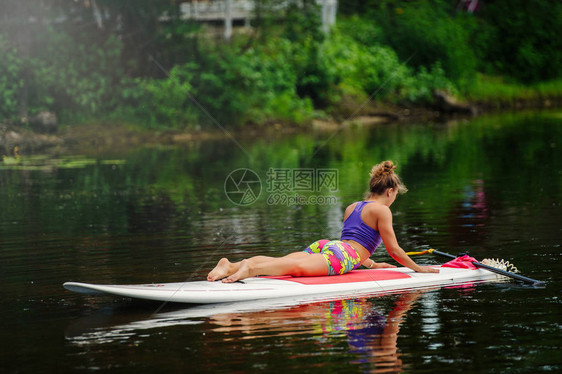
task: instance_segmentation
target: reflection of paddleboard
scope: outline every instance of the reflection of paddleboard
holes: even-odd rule
[[[319,325],[329,325],[343,324],[333,329],[339,331],[350,328],[348,319],[369,315],[377,311],[371,301],[364,298],[354,297],[350,299],[318,295],[320,296],[299,296],[235,302],[183,306],[179,309],[163,312],[151,313],[146,310],[139,312],[139,306],[112,311],[116,304],[85,316],[71,324],[65,331],[66,338],[74,344],[80,345],[102,343],[132,338],[144,330],[166,328],[164,327],[194,325],[204,323],[203,318],[209,318],[211,323],[218,325],[221,332],[225,323],[230,329],[242,326],[245,334],[253,328],[263,332],[264,324],[272,328],[271,332],[283,334],[289,329],[297,329],[301,333],[311,331],[301,328],[303,318],[317,326],[307,314],[312,312]],[[280,319],[286,321],[281,326],[277,326]],[[369,293],[368,296],[381,296],[376,293]],[[417,294],[421,291],[410,291]],[[261,313],[266,309],[268,313]],[[407,295],[408,291],[401,294]],[[180,304],[175,304],[174,309]]]
[[[93,295],[111,295],[167,302],[194,303],[204,304],[298,296],[312,296],[316,295],[335,296],[348,296],[372,293],[383,293],[434,286],[453,285],[470,282],[492,280],[501,278],[494,273],[481,269],[477,270],[440,267],[440,273],[417,273],[407,268],[356,270],[343,275],[314,277],[292,277],[288,276],[248,278],[240,282],[225,284],[221,282],[213,282],[201,281],[154,284],[126,285],[101,285],[72,282],[67,282],[63,285],[66,289],[76,292]]]

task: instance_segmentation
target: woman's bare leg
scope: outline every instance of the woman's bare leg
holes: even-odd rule
[[[319,254],[309,254],[305,252],[298,252],[279,258],[274,258],[269,261],[255,262],[251,259],[241,261],[238,271],[222,280],[225,283],[229,283],[259,275],[282,275],[305,276],[315,276],[328,275],[328,265],[323,255]]]
[[[242,261],[237,262],[233,263],[226,258],[222,258],[217,264],[214,269],[210,271],[206,279],[209,281],[215,281],[226,277],[233,274],[238,271]],[[256,263],[264,261],[268,261],[273,259],[273,257],[263,256],[256,256],[252,258]]]
[[[229,276],[235,273],[239,270],[242,261],[237,262],[233,263],[226,258],[222,258],[211,272],[208,273],[207,280],[210,281],[215,281]],[[265,256],[254,256],[249,259],[252,263],[257,264],[270,261],[276,258],[275,257]],[[304,252],[295,252],[284,256],[285,258],[300,257],[300,254],[308,254]]]

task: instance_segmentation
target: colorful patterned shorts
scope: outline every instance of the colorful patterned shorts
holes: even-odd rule
[[[329,275],[339,275],[344,274],[359,267],[361,263],[360,257],[356,250],[350,245],[339,240],[331,240],[332,241],[325,239],[314,242],[303,251],[312,254],[322,254],[326,260],[329,268]]]

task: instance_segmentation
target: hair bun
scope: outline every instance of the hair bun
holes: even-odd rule
[[[371,178],[372,177],[380,177],[394,174],[394,169],[395,171],[396,167],[392,161],[384,161],[374,166],[373,167],[370,173]]]

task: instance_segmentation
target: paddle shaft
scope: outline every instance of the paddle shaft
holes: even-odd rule
[[[482,268],[487,270],[501,275],[519,280],[530,284],[536,287],[544,287],[546,283],[517,274],[499,269],[494,267],[483,264],[477,261],[472,261],[472,264],[477,267]],[[434,250],[430,252],[436,254],[453,259],[458,257],[444,252]]]

